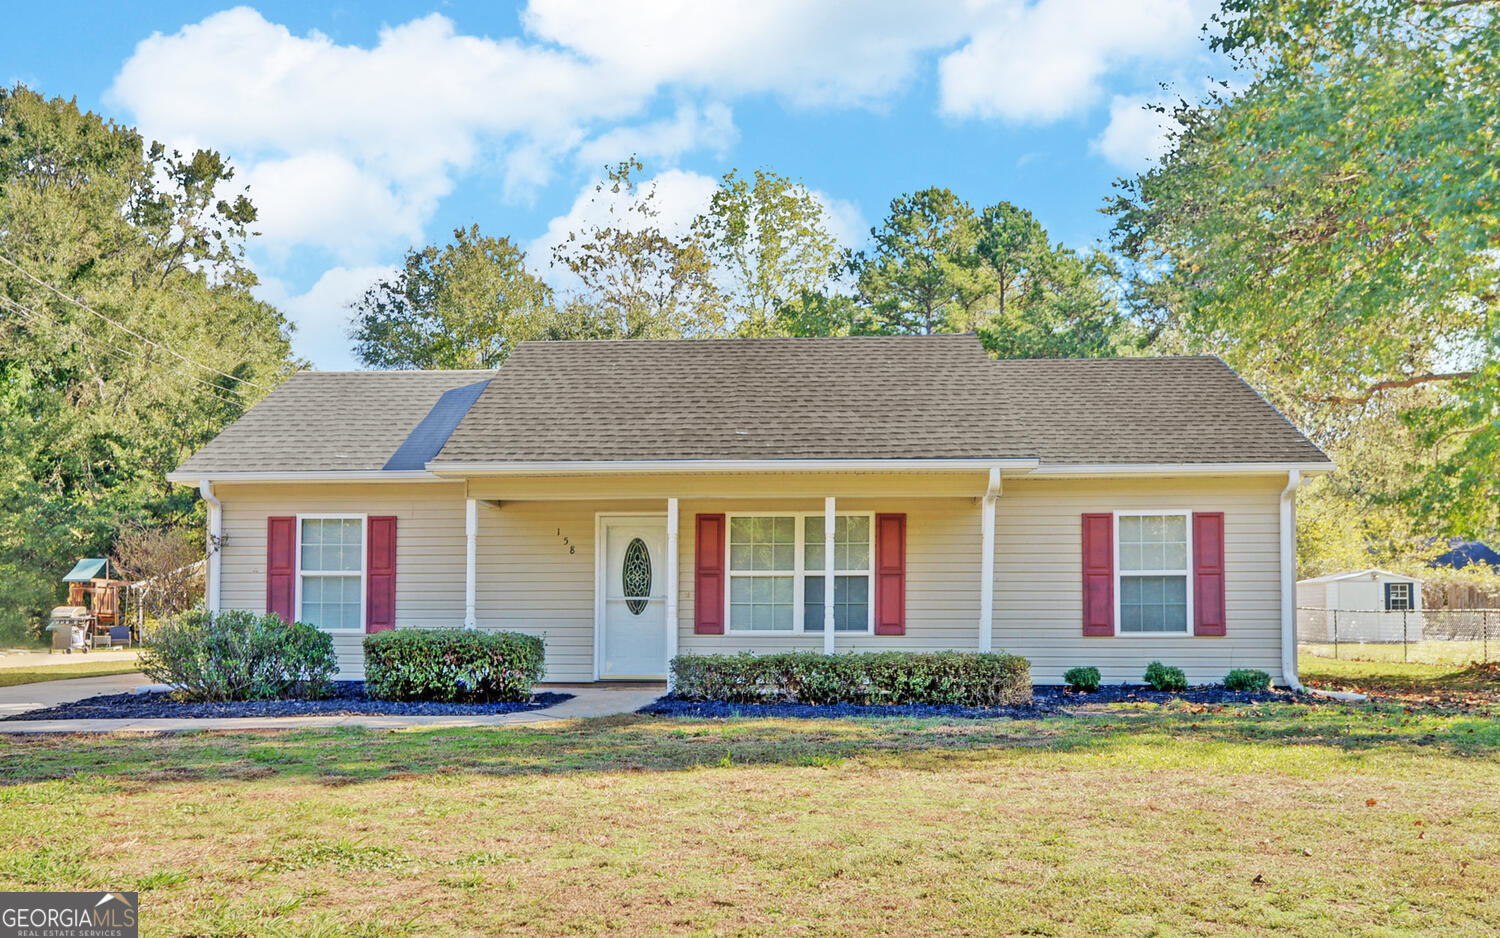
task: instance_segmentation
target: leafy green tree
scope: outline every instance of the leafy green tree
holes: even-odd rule
[[[736,333],[749,337],[777,333],[777,310],[805,294],[820,291],[828,284],[840,253],[838,242],[828,230],[825,208],[804,185],[772,172],[755,170],[752,181],[732,171],[724,176],[705,213],[694,222],[709,254],[727,282],[727,300]]]
[[[975,329],[991,352],[1000,358],[1091,357],[1113,354],[1124,323],[1113,288],[1119,272],[1111,258],[1097,250],[1084,255],[1049,241],[1047,233],[1030,212],[1005,202],[985,208],[979,217],[976,253],[988,267],[991,291],[982,298],[982,315],[973,319]]]
[[[1493,530],[1500,524],[1500,263],[1500,179],[1496,159],[1500,112],[1500,5],[1408,0],[1315,0],[1294,4],[1252,0],[1227,0],[1215,18],[1212,44],[1238,67],[1243,83],[1172,112],[1181,128],[1157,167],[1123,184],[1111,205],[1115,247],[1134,267],[1129,296],[1142,320],[1174,347],[1221,353],[1323,442],[1337,446],[1367,406],[1396,406],[1418,434],[1428,455],[1410,465],[1407,502],[1431,523],[1459,533]]]
[[[409,250],[399,273],[372,286],[353,306],[350,334],[357,357],[366,365],[378,368],[419,369],[481,369],[498,367],[519,341],[546,336],[554,315],[552,290],[526,268],[526,255],[506,237],[485,236],[476,225],[454,230],[452,244]]]
[[[929,334],[951,330],[956,320],[963,320],[965,309],[988,290],[974,253],[977,228],[972,208],[948,189],[933,187],[893,199],[884,222],[871,230],[872,245],[868,250],[848,253],[845,268],[854,279],[858,300],[870,310],[877,331],[889,334]]]
[[[722,335],[726,319],[725,299],[715,276],[715,266],[703,233],[695,225],[679,235],[663,230],[654,187],[641,188],[634,179],[643,166],[632,158],[607,169],[607,178],[596,186],[593,204],[608,219],[571,233],[554,250],[554,263],[568,270],[581,284],[578,295],[554,324],[553,337],[666,338]]]
[[[197,510],[195,493],[166,485],[164,475],[274,386],[290,369],[288,323],[276,310],[249,295],[255,279],[243,262],[242,246],[256,215],[252,203],[232,187],[233,172],[218,154],[202,150],[187,157],[147,143],[133,130],[20,87],[0,90],[0,635],[14,639],[26,624],[34,627],[61,595],[60,577],[79,555],[104,555],[122,525],[189,521]]]

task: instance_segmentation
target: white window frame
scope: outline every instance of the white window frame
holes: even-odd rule
[[[1413,593],[1413,583],[1409,581],[1391,581],[1387,584],[1389,597],[1387,611],[1401,611],[1408,612],[1414,610]],[[1395,591],[1398,586],[1405,591],[1404,601],[1405,605],[1401,607],[1394,606],[1396,600]]]
[[[726,635],[770,637],[800,635],[824,636],[822,630],[810,631],[805,628],[805,597],[804,580],[807,575],[824,576],[826,571],[807,569],[805,563],[806,537],[806,518],[824,519],[826,515],[821,511],[785,511],[762,510],[726,513],[724,572],[725,576],[723,613]],[[731,566],[732,542],[731,529],[734,518],[758,518],[763,517],[790,517],[794,519],[794,571],[756,571],[734,572]],[[731,609],[732,577],[770,577],[793,576],[793,629],[789,631],[742,629],[732,629]],[[836,636],[874,635],[875,605],[874,561],[876,532],[874,511],[835,511],[835,518],[860,517],[868,519],[869,540],[866,571],[835,569],[834,576],[866,576],[869,582],[867,594],[867,622],[865,631],[836,631]]]
[[[1193,564],[1194,551],[1192,521],[1192,511],[1176,509],[1135,509],[1113,511],[1112,552],[1115,636],[1127,638],[1172,638],[1195,637]],[[1126,575],[1135,577],[1146,576],[1184,576],[1186,600],[1185,611],[1185,628],[1181,631],[1124,631],[1121,613],[1122,602],[1121,579]],[[1120,522],[1122,518],[1148,517],[1151,516],[1178,516],[1184,519],[1186,539],[1185,548],[1185,564],[1184,569],[1142,570],[1122,571],[1120,563]]]
[[[295,620],[304,621],[302,614],[303,575],[309,573],[302,568],[302,533],[304,520],[360,520],[361,567],[358,575],[360,586],[359,593],[360,611],[359,615],[360,627],[351,629],[329,629],[319,626],[320,630],[332,634],[362,634],[366,631],[368,558],[368,517],[366,513],[319,513],[297,514],[295,518]],[[311,571],[311,575],[322,576],[353,576],[353,572],[341,571]]]

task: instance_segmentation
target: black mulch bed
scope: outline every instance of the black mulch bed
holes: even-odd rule
[[[191,703],[175,701],[165,694],[137,694],[129,693],[97,696],[49,708],[30,711],[6,717],[0,720],[200,718],[329,715],[490,715],[547,708],[573,698],[572,693],[541,693],[524,703],[464,703],[402,702],[373,699],[366,696],[363,681],[334,681],[331,696],[318,700],[286,700],[213,703]]]
[[[1037,686],[1033,688],[1033,700],[1030,705],[989,708],[976,708],[947,705],[814,705],[798,703],[741,704],[718,701],[687,701],[668,694],[637,711],[642,714],[705,718],[750,717],[829,718],[858,717],[958,718],[963,719],[1003,718],[1026,719],[1058,715],[1069,716],[1087,711],[1092,706],[1115,703],[1145,703],[1164,704],[1175,700],[1201,705],[1242,704],[1276,701],[1285,702],[1308,699],[1284,691],[1234,692],[1217,685],[1193,688],[1181,693],[1160,692],[1142,685],[1116,685],[1102,687],[1094,693],[1076,693],[1062,686]]]

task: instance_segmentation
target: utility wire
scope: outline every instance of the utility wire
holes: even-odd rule
[[[175,350],[144,335],[100,312],[43,280],[21,267],[18,263],[1,253],[0,262],[2,262],[33,282],[70,303],[113,325],[136,338],[187,363],[214,373],[234,381],[264,390],[264,386],[256,382],[233,375],[197,361]]]
[[[56,327],[64,325],[44,313],[0,295],[0,309],[7,309],[24,317],[31,322]],[[195,382],[209,389],[209,394],[223,403],[235,406],[243,407],[245,402],[223,397],[223,393],[230,393],[232,389],[225,388],[193,374],[169,369],[170,374]],[[133,355],[132,351],[100,337],[97,341],[106,348],[125,356]]]

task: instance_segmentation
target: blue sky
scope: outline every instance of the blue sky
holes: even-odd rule
[[[1083,248],[1107,236],[1108,220],[1097,212],[1116,177],[1142,170],[1161,146],[1162,128],[1140,105],[1171,93],[1193,95],[1224,68],[1207,53],[1199,29],[1214,7],[1206,0],[937,0],[931,3],[726,0],[722,2],[531,0],[526,3],[266,3],[237,7],[200,3],[30,4],[10,12],[0,40],[0,80],[68,97],[179,147],[209,146],[228,153],[262,213],[250,259],[262,281],[260,292],[297,322],[296,351],[322,368],[354,367],[343,332],[347,304],[414,245],[445,238],[453,227],[473,223],[528,247],[536,270],[548,277],[548,246],[569,224],[590,217],[587,195],[604,162],[640,153],[669,222],[690,219],[724,171],[769,168],[803,181],[826,202],[832,229],[854,246],[897,194],[930,185],[947,186],[977,206],[1004,199],[1033,210],[1056,239]]]

